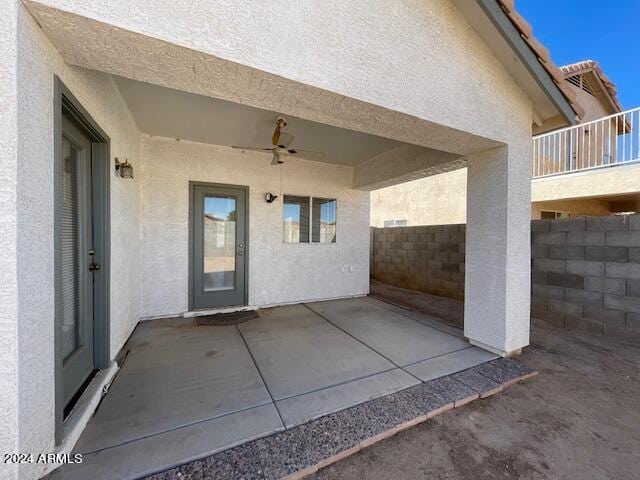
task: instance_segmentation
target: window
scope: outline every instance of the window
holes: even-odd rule
[[[571,217],[570,213],[566,212],[547,211],[543,210],[541,212],[541,219],[552,219],[565,218],[569,218]]]
[[[309,243],[309,226],[310,204],[310,198],[301,196],[283,195],[283,219],[284,243]]]
[[[384,224],[383,224],[385,228],[390,227],[392,227],[407,226],[407,222],[406,218],[401,220],[398,219],[394,220],[388,220],[384,221]]]
[[[283,238],[285,243],[336,243],[337,200],[333,199],[314,197],[315,198],[291,195],[283,195]]]
[[[314,197],[312,201],[312,241],[316,243],[336,243],[336,211],[337,201],[334,199],[318,198]]]

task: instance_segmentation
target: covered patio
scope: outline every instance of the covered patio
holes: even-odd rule
[[[470,345],[462,336],[462,331],[440,323],[436,318],[410,311],[371,297],[363,297],[261,309],[246,322],[227,326],[199,326],[198,317],[151,320],[139,324],[124,349],[126,356],[121,363],[121,369],[75,448],[75,452],[84,454],[84,463],[64,466],[54,472],[52,478],[129,479],[155,473],[307,422],[313,419],[447,375],[453,374],[496,358],[494,354]]]

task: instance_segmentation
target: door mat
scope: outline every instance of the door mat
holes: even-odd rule
[[[237,311],[239,312],[221,313],[215,314],[195,317],[196,326],[225,326],[236,325],[261,317],[257,311]]]

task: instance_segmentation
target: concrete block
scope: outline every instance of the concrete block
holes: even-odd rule
[[[624,295],[626,290],[626,283],[624,279],[613,279],[601,277],[594,277],[588,276],[584,278],[584,290],[596,292],[608,293],[620,295]]]
[[[538,297],[557,300],[564,300],[564,294],[565,296],[564,288],[555,286],[541,285],[535,285],[535,283],[532,287],[532,291],[533,295]]]
[[[546,285],[547,283],[547,272],[543,271],[536,270],[532,270],[532,284]]]
[[[585,305],[583,311],[584,309],[583,317],[603,324],[624,324],[625,318],[625,312],[614,310],[607,310],[601,306],[593,305]]]
[[[635,262],[640,263],[640,247],[633,247],[628,249],[628,261],[631,262]]]
[[[561,314],[555,312],[543,311],[532,317],[542,320],[558,328],[564,328],[565,326],[564,316]]]
[[[606,277],[611,278],[636,279],[640,279],[640,263],[626,263],[606,262]]]
[[[632,230],[640,230],[640,215],[636,214],[637,215],[633,215],[629,216],[629,229]]]
[[[640,280],[635,280],[631,279],[626,281],[626,289],[625,293],[627,296],[640,297]]]
[[[627,312],[626,315],[626,327],[631,328],[640,329],[640,314],[633,312]]]
[[[532,258],[536,259],[541,258],[549,258],[549,249],[550,247],[546,245],[532,244],[531,247],[531,252]]]
[[[599,216],[587,217],[586,222],[586,231],[596,231],[605,232],[629,230],[629,223],[626,216],[621,216],[614,215],[610,216]]]
[[[533,244],[550,245],[564,245],[566,241],[566,233],[562,232],[537,232],[533,234]]]
[[[550,230],[550,220],[532,220],[531,223],[531,231],[532,233],[541,232],[549,232]]]
[[[605,262],[600,262],[581,260],[567,260],[566,265],[566,269],[567,273],[572,273],[577,275],[586,276],[604,276],[605,270]]]
[[[560,273],[564,273],[566,270],[566,264],[565,260],[539,259],[533,259],[533,268],[537,270],[550,272],[549,271]]]
[[[587,246],[585,249],[585,260],[602,261],[626,262],[628,257],[627,253],[628,249],[624,247],[602,246]]]
[[[565,273],[547,272],[547,284],[550,285],[562,287],[566,287],[576,289],[582,289],[584,286],[584,278],[579,275]]]
[[[543,311],[547,310],[548,300],[548,299],[542,297],[532,296],[531,299],[531,306],[532,312],[535,311]]]
[[[548,302],[548,311],[551,313],[556,313],[569,316],[580,317],[583,315],[583,308],[582,304],[571,303],[564,301],[560,300],[556,300],[550,299]]]
[[[438,243],[449,243],[450,241],[450,235],[447,233],[443,232],[441,233],[436,233],[435,238],[435,242]]]
[[[604,333],[604,324],[596,322],[591,321],[587,319],[579,317],[573,317],[569,316],[565,318],[565,327],[572,330],[583,331],[592,334],[602,336]]]
[[[461,245],[457,244],[445,243],[441,243],[443,244],[439,244],[438,250],[444,252],[452,253],[455,252],[459,252],[460,250]]]
[[[616,338],[623,341],[627,342],[631,342],[636,344],[640,343],[640,330],[627,327],[623,327],[609,326],[605,325],[604,329],[604,333],[605,337]]]
[[[584,231],[586,223],[585,221],[585,217],[576,217],[578,218],[558,219],[550,221],[550,232],[561,232],[580,231]]]
[[[569,288],[565,288],[565,301],[573,303],[579,303],[584,305],[588,305],[603,306],[603,293],[599,292],[586,291],[581,289]]]
[[[605,308],[613,310],[618,310],[626,312],[631,312],[640,313],[640,298],[636,297],[624,296],[619,295],[605,294]]]
[[[579,245],[583,246],[592,245],[605,245],[605,232],[566,232],[566,245]]]
[[[554,259],[585,259],[585,247],[581,246],[568,246],[550,245],[549,248],[549,258]]]
[[[640,229],[635,231],[618,231],[606,232],[606,245],[612,246],[633,247],[640,247]]]

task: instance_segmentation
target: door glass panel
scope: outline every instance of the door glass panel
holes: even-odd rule
[[[236,252],[236,198],[232,196],[218,196],[206,195],[204,199],[203,240],[204,253],[203,258],[203,289],[207,291],[230,290],[235,288]]]
[[[80,347],[79,316],[80,307],[79,296],[79,260],[78,256],[79,240],[78,209],[78,149],[68,140],[64,137],[62,141],[63,157],[61,194],[62,194],[60,226],[61,230],[61,262],[62,312],[62,341],[63,359],[67,358]]]

